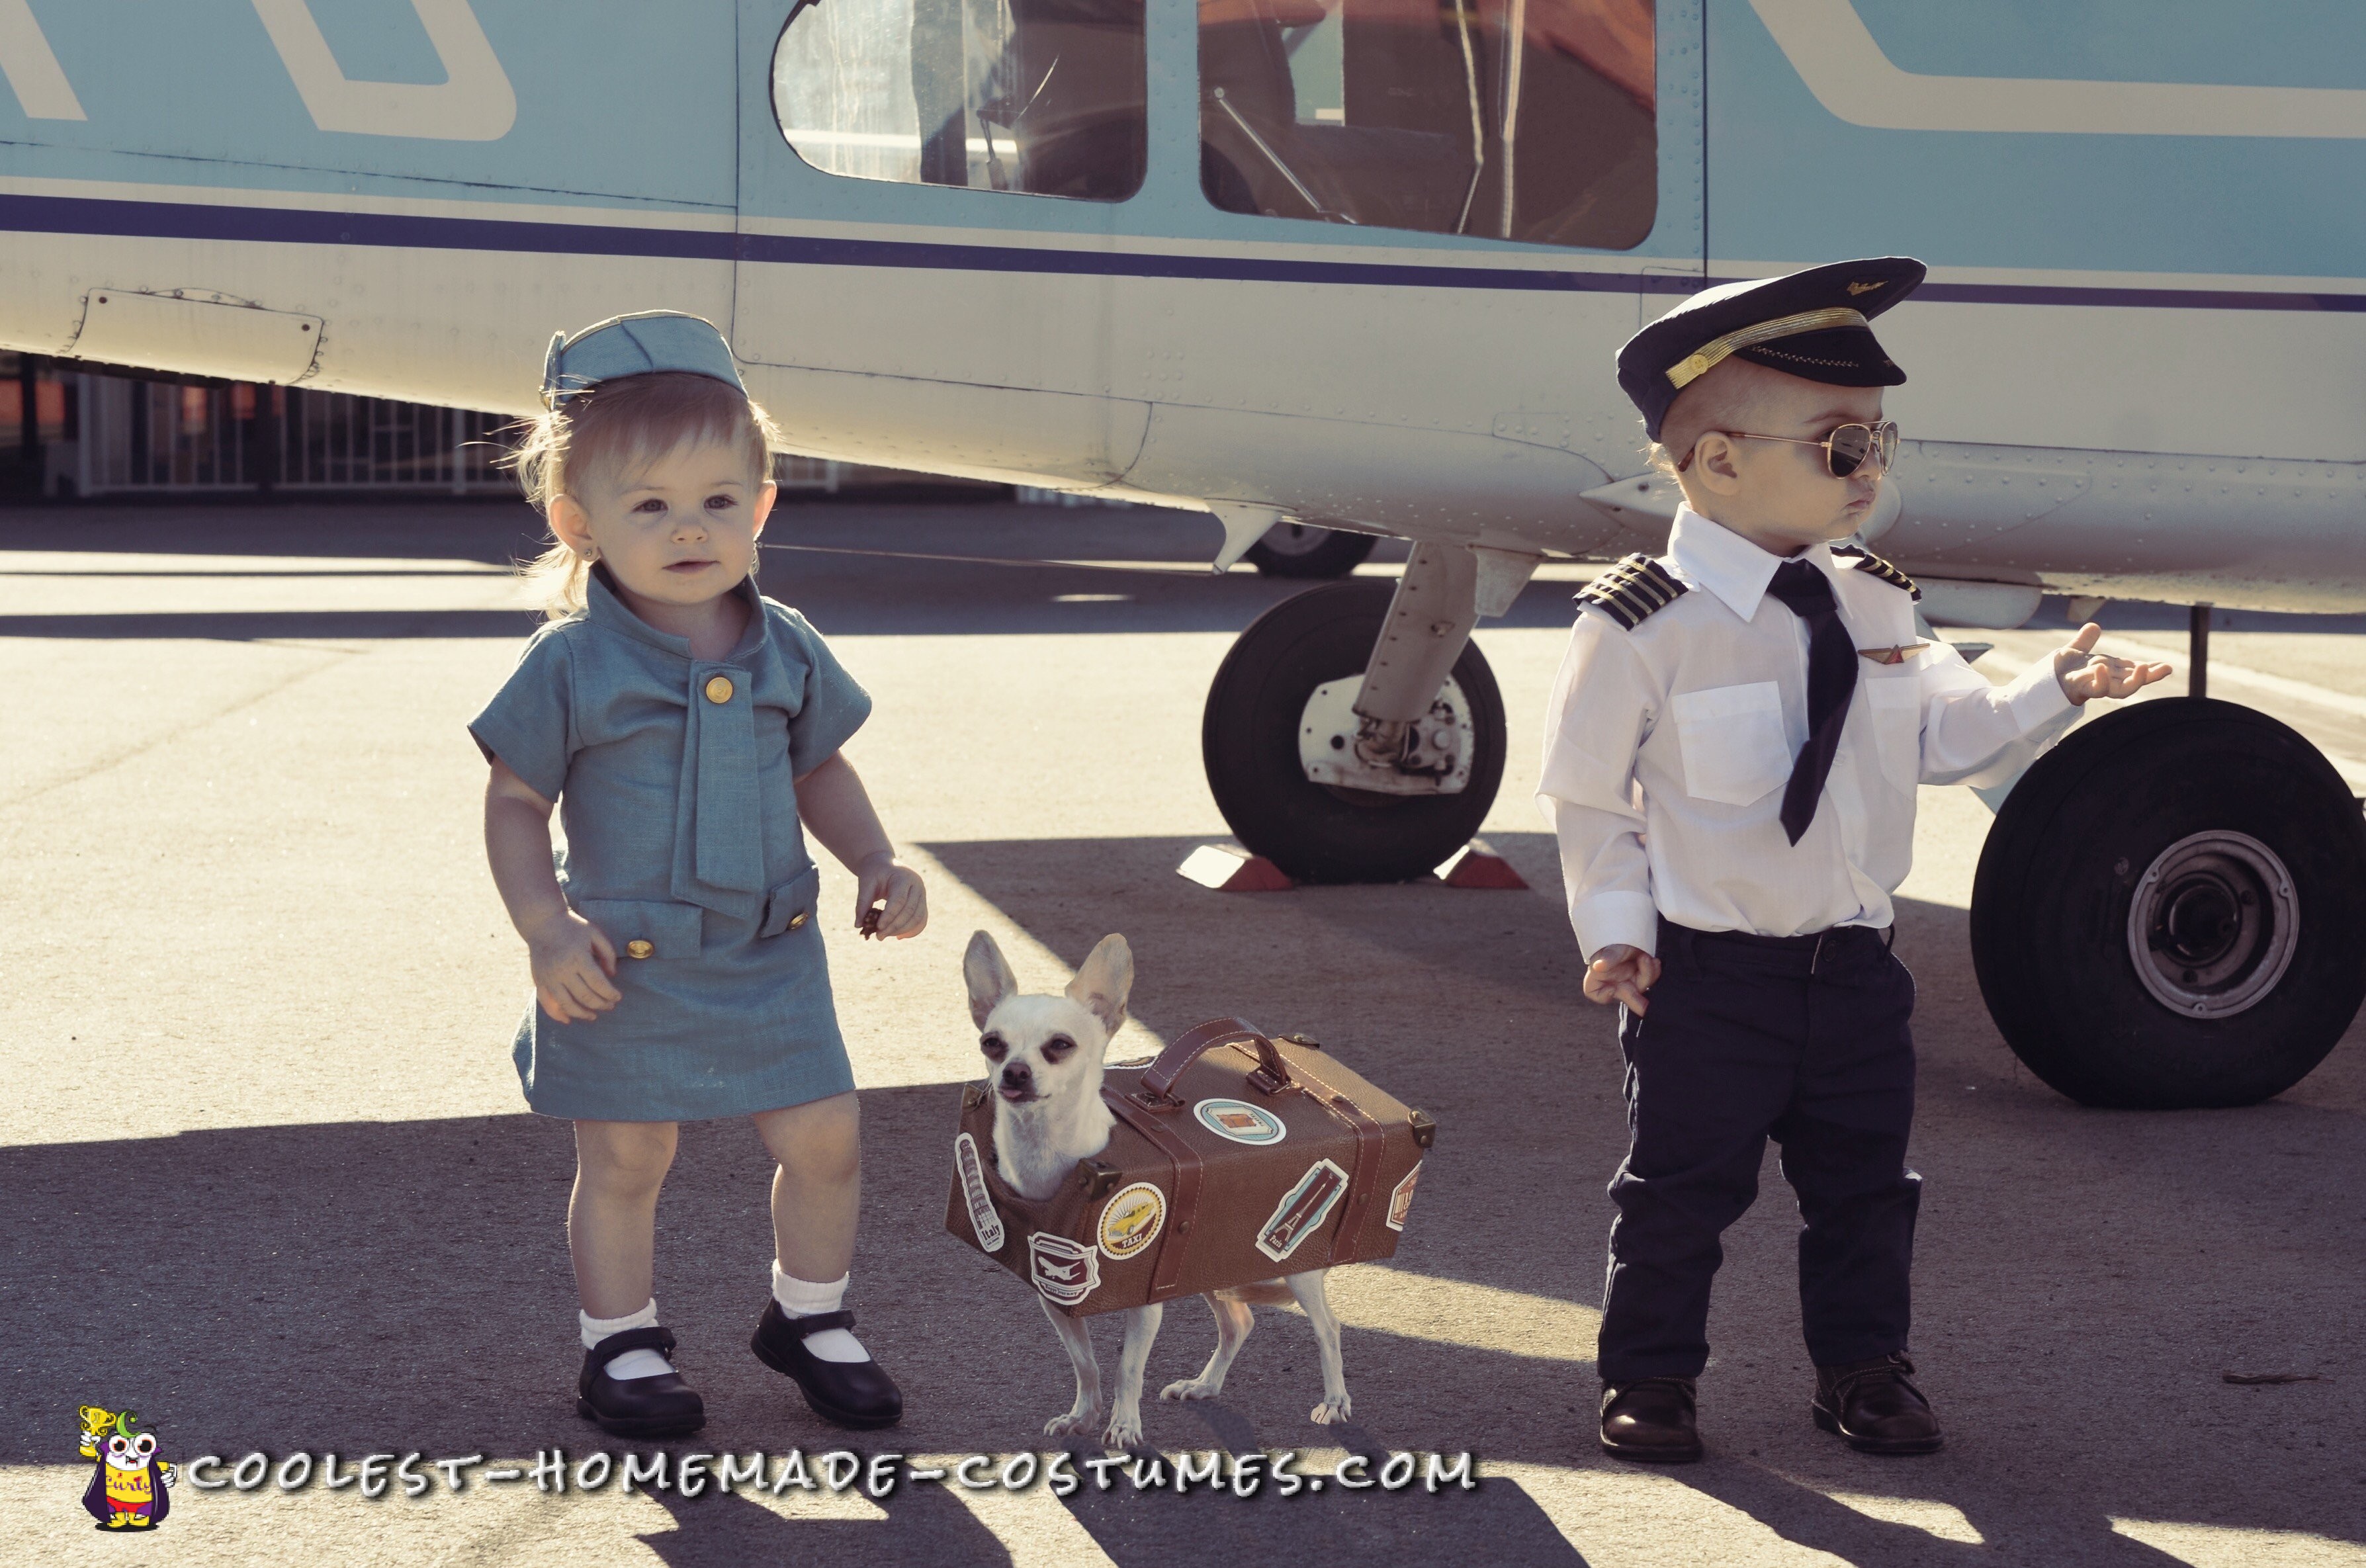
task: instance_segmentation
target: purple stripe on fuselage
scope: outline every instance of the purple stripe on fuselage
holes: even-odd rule
[[[19,195],[0,197],[0,231],[230,242],[743,261],[785,265],[1546,292],[1685,294],[1731,279],[1678,276],[1094,251],[723,232],[711,231]],[[2366,312],[2366,293],[1931,282],[1916,292],[1917,299],[1970,303],[2251,310]]]

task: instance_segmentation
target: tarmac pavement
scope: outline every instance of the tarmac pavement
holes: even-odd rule
[[[145,1554],[161,1562],[1177,1564],[1436,1560],[1516,1564],[2366,1564],[2366,1056],[2357,1035],[2284,1097],[2245,1111],[2164,1114],[2082,1111],[2020,1071],[1978,1002],[1965,916],[1987,813],[1965,790],[1928,789],[1897,945],[1920,982],[1918,1362],[1949,1433],[1940,1456],[1872,1460],[1810,1428],[1791,1257],[1795,1215],[1770,1156],[1760,1204],[1729,1234],[1701,1403],[1708,1461],[1661,1472],[1605,1461],[1594,1444],[1593,1326],[1623,1114],[1611,1018],[1583,1001],[1552,852],[1532,804],[1542,704],[1565,637],[1572,569],[1556,569],[1479,635],[1513,716],[1513,756],[1486,835],[1534,887],[1485,893],[1427,884],[1220,896],[1174,874],[1190,848],[1225,836],[1199,768],[1200,704],[1232,637],[1296,585],[1201,570],[1218,532],[1210,519],[1133,510],[784,505],[766,538],[765,590],[807,611],[878,705],[848,750],[933,900],[924,937],[882,947],[851,940],[851,879],[822,856],[833,975],[865,1108],[865,1210],[850,1303],[910,1409],[890,1434],[828,1429],[743,1348],[766,1292],[765,1156],[746,1125],[692,1125],[659,1211],[659,1300],[711,1424],[669,1454],[785,1452],[901,1453],[921,1467],[1032,1450],[1072,1392],[1065,1357],[1024,1285],[942,1232],[957,1087],[978,1068],[958,966],[970,931],[992,931],[1029,989],[1050,988],[1109,931],[1135,948],[1134,1046],[1226,1013],[1306,1033],[1441,1124],[1399,1255],[1335,1274],[1355,1424],[1310,1426],[1320,1378],[1303,1322],[1266,1309],[1219,1403],[1146,1407],[1147,1440],[1166,1453],[1292,1450],[1312,1477],[1350,1454],[1475,1454],[1477,1489],[1175,1491],[984,1489],[908,1479],[894,1491],[541,1491],[485,1476],[547,1451],[637,1453],[574,1416],[575,1306],[561,1224],[572,1165],[567,1128],[526,1112],[507,1055],[527,982],[479,844],[484,765],[461,726],[502,679],[532,622],[504,566],[535,534],[522,506],[78,507],[0,515],[0,1319],[9,1326],[0,1411],[0,1561],[56,1563],[90,1555],[74,1406],[133,1407],[171,1460],[315,1457],[299,1485],[201,1491],[186,1476]],[[2239,615],[2215,636],[2213,692],[2284,716],[2366,781],[2366,622]],[[416,1499],[323,1484],[320,1454],[484,1459]],[[1195,1372],[1213,1340],[1203,1309],[1170,1309],[1147,1386]],[[2183,611],[2112,605],[2105,626],[2129,645],[2181,649]],[[2000,679],[2063,636],[2043,626],[1979,637]]]

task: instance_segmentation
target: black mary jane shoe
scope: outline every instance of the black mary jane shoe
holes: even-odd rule
[[[628,1329],[605,1337],[587,1352],[579,1382],[578,1413],[612,1433],[627,1438],[650,1438],[682,1435],[698,1430],[705,1424],[703,1399],[676,1371],[626,1380],[613,1379],[604,1371],[607,1362],[633,1349],[653,1349],[670,1359],[676,1342],[673,1333],[659,1325]]]
[[[851,1328],[854,1314],[847,1310],[790,1317],[775,1301],[769,1302],[749,1343],[754,1354],[768,1366],[796,1382],[812,1411],[832,1424],[853,1429],[873,1429],[896,1425],[902,1413],[901,1393],[890,1376],[873,1359],[851,1364],[817,1359],[804,1344],[809,1335],[833,1328]]]

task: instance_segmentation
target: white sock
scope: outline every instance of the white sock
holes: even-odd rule
[[[784,1314],[794,1317],[838,1311],[841,1304],[851,1273],[827,1284],[806,1281],[783,1272],[776,1258],[772,1269],[772,1293]],[[839,1363],[861,1363],[872,1359],[858,1338],[845,1328],[831,1328],[811,1335],[803,1341],[808,1351],[818,1359]]]
[[[636,1313],[611,1319],[600,1319],[578,1310],[583,1346],[590,1350],[608,1337],[632,1329],[657,1325],[659,1320],[653,1297],[646,1306]],[[674,1370],[660,1352],[648,1348],[637,1348],[616,1356],[605,1362],[605,1375],[619,1381],[661,1375]]]

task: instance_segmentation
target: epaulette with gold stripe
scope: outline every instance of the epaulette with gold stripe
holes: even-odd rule
[[[1868,574],[1892,586],[1908,592],[1912,599],[1920,601],[1921,594],[1913,579],[1891,563],[1860,546],[1835,545],[1831,547],[1831,554],[1857,559],[1858,564],[1853,570]]]
[[[1629,555],[1598,575],[1574,596],[1580,603],[1599,608],[1628,632],[1687,591],[1688,587],[1656,559],[1640,552]]]

